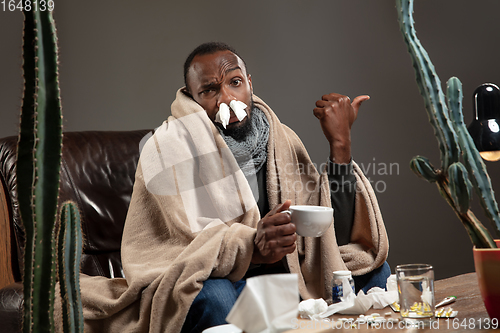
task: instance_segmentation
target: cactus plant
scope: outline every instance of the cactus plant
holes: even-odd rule
[[[410,163],[410,168],[419,176],[437,185],[440,193],[453,209],[465,227],[473,244],[478,248],[496,248],[496,244],[488,231],[470,209],[470,202],[472,198],[472,188],[476,191],[486,215],[491,221],[496,230],[500,233],[500,213],[486,168],[463,121],[462,106],[463,95],[461,81],[453,76],[447,83],[447,103],[442,89],[440,80],[428,54],[417,37],[414,26],[413,13],[413,0],[396,0],[400,28],[408,48],[415,71],[417,84],[424,101],[428,116],[439,144],[441,160],[441,169],[435,169],[426,157],[418,156],[414,157]]]
[[[60,169],[62,149],[62,113],[58,77],[58,58],[57,39],[54,20],[50,11],[24,11],[23,62],[24,87],[16,165],[19,208],[25,231],[24,267],[23,278],[24,300],[23,332],[53,332],[55,327],[53,319],[57,265],[56,235]],[[79,289],[77,281],[66,281],[65,288],[61,288],[62,299],[66,299],[65,290],[77,297],[74,302],[81,312],[79,294],[67,289]],[[71,218],[60,223],[64,227],[66,223],[79,223],[73,228],[80,228],[79,220],[74,213],[75,207],[65,208],[71,212]],[[65,252],[80,252],[78,248],[67,250],[72,247],[67,244],[59,254],[60,260],[65,260]],[[75,259],[79,265],[78,253]],[[76,327],[82,327],[81,322]],[[67,216],[66,210],[63,215]]]
[[[63,326],[64,332],[83,332],[83,313],[80,301],[80,289],[74,287],[79,285],[79,266],[81,258],[82,238],[80,215],[76,206],[73,202],[69,201],[62,204],[60,219],[60,224],[58,236],[58,273],[62,297]]]

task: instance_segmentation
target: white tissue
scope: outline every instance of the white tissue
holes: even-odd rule
[[[311,299],[305,300],[299,303],[299,307],[298,308],[300,317],[303,318],[308,318],[312,319],[315,315],[317,315],[326,311],[328,307],[327,303],[323,299],[319,298],[321,299]]]
[[[430,288],[429,281],[427,280],[425,280],[422,282],[422,286],[423,290],[421,296],[422,301],[427,304],[432,304],[433,298],[433,293],[432,293]]]
[[[241,101],[233,100],[230,102],[230,106],[233,111],[240,122],[241,121],[247,116],[245,109],[246,107],[247,109],[247,105]]]
[[[219,107],[219,111],[216,113],[216,117],[215,121],[221,123],[224,128],[228,125],[230,117],[230,111],[228,105],[224,103],[221,103]]]
[[[398,300],[399,296],[397,290],[396,276],[393,274],[388,278],[386,286],[387,291],[381,288],[375,287],[371,288],[365,295],[363,291],[359,292],[357,296],[353,292],[346,277],[343,281],[344,296],[341,298],[341,302],[330,305],[326,311],[318,315],[321,318],[325,318],[330,316],[335,313],[348,314],[352,315],[363,314],[372,307],[376,309],[382,309]]]
[[[215,121],[221,123],[224,128],[229,124],[230,116],[230,111],[229,107],[231,108],[240,122],[247,116],[245,109],[248,106],[244,103],[236,100],[232,100],[229,104],[229,106],[225,103],[221,103],[219,107],[219,111],[217,112],[215,117]]]
[[[387,291],[396,291],[397,293],[398,288],[397,283],[397,279],[395,274],[392,274],[387,280],[386,287]]]
[[[236,326],[247,333],[277,333],[286,331],[292,329],[293,325],[293,319],[297,319],[299,301],[298,280],[297,274],[269,274],[253,277],[247,279],[247,283],[230,312],[226,318],[227,322]]]

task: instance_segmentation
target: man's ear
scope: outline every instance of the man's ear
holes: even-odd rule
[[[251,76],[250,74],[247,74],[247,76],[249,83],[251,91],[252,95],[253,93],[253,88]]]

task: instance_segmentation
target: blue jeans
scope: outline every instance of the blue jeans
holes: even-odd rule
[[[387,278],[391,275],[391,271],[390,267],[386,261],[384,264],[378,268],[364,275],[358,276],[353,276],[355,284],[355,289],[356,295],[361,289],[366,294],[367,291],[373,287],[378,287],[386,289]]]
[[[228,323],[225,320],[235,302],[247,282],[242,280],[232,283],[227,279],[219,278],[217,279],[209,279],[205,281],[202,289],[194,300],[188,313],[183,327],[181,333],[199,333],[207,328]],[[353,277],[356,289],[356,294],[361,288],[365,293],[371,288],[375,286],[385,288],[387,279],[391,273],[389,265],[385,261],[382,266],[362,276],[357,276]]]
[[[225,319],[246,284],[246,280],[240,280],[234,283],[226,279],[219,278],[215,279],[209,279],[205,281],[202,289],[193,302],[187,316],[181,332],[184,333],[199,333],[208,328],[219,325],[227,324]]]

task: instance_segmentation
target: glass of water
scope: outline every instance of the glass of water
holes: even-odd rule
[[[400,311],[401,319],[406,325],[414,327],[429,327],[435,319],[434,281],[434,274],[432,265],[422,264],[406,264],[396,266],[396,272],[400,306]]]

